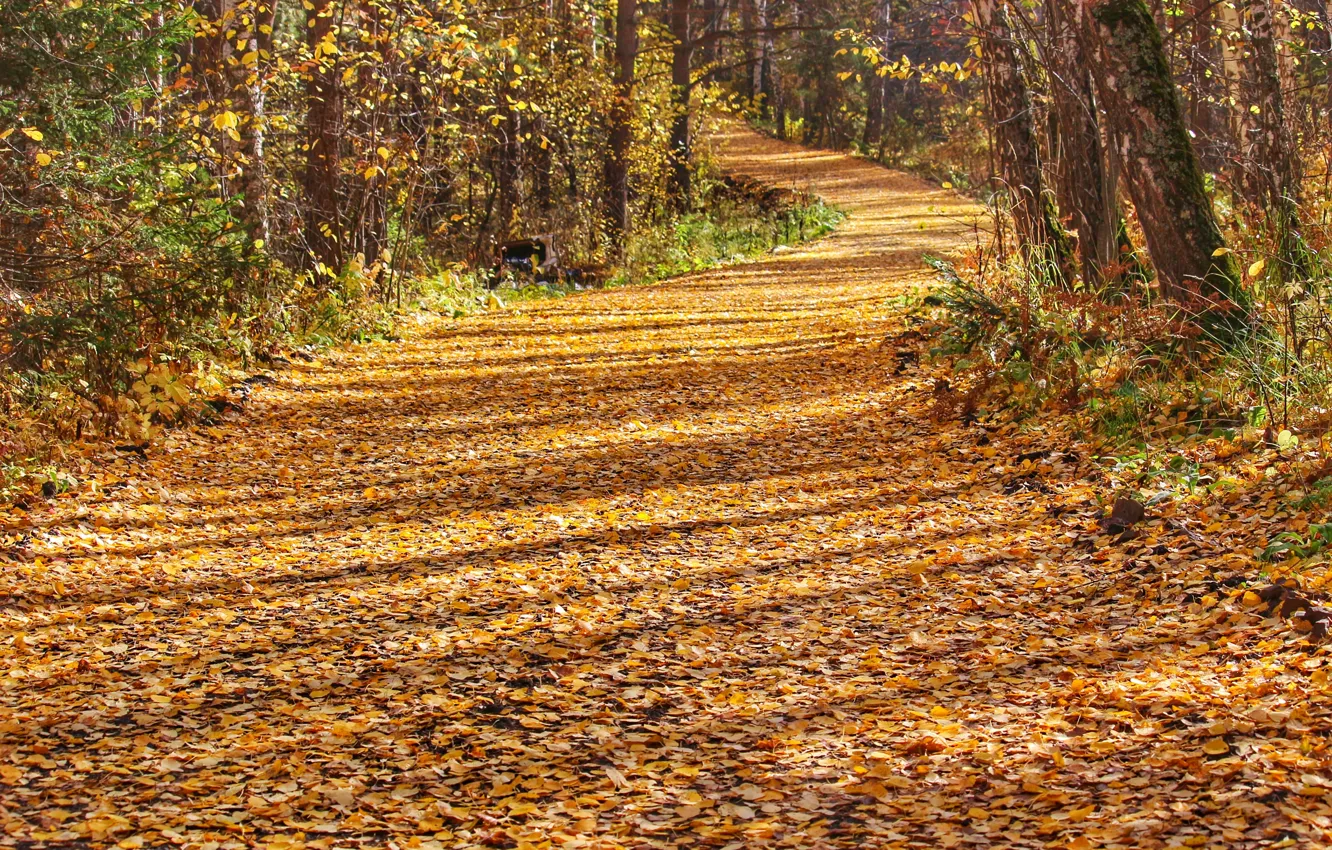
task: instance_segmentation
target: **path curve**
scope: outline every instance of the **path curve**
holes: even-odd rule
[[[913,359],[920,346],[899,299],[927,281],[918,255],[948,252],[967,240],[970,207],[954,194],[837,154],[805,151],[732,127],[719,135],[719,154],[734,170],[816,191],[852,214],[840,231],[807,248],[654,286],[599,292],[462,321],[439,321],[402,344],[360,346],[324,364],[298,365],[258,392],[243,421],[172,436],[145,461],[129,456],[98,473],[100,491],[33,517],[37,561],[0,572],[9,652],[0,663],[0,843],[314,847],[749,847],[1158,846],[1195,838],[1222,844],[1320,834],[1302,796],[1284,806],[1198,790],[1215,760],[1198,751],[1246,676],[1239,670],[1180,681],[1159,664],[1191,652],[1179,623],[1148,624],[1101,594],[1117,553],[1071,550],[1096,508],[1062,460],[1020,468],[1012,454],[1042,440],[1039,421],[1023,436],[931,420],[931,378]]]

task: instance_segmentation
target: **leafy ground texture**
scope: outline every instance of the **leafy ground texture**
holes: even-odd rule
[[[1243,603],[1254,594],[1195,578],[1247,571],[1253,560],[1208,528],[1157,517],[1126,543],[1100,531],[1104,496],[1053,416],[1010,425],[943,418],[922,335],[900,304],[929,278],[918,257],[960,247],[975,211],[953,194],[839,155],[799,150],[732,127],[716,139],[730,167],[780,185],[809,186],[851,214],[839,232],[812,246],[654,286],[597,292],[460,321],[438,320],[403,343],[367,345],[283,370],[255,389],[243,414],[104,465],[80,492],[1,517],[26,548],[0,563],[0,843],[7,846],[380,847],[1312,847],[1329,840],[1329,719],[1321,654]]]

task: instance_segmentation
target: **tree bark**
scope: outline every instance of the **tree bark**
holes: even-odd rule
[[[975,0],[974,4],[988,86],[989,99],[1002,180],[1008,193],[1017,238],[1024,260],[1065,281],[1066,268],[1071,252],[1067,237],[1059,223],[1050,197],[1045,189],[1030,97],[1003,0]]]
[[[756,28],[756,3],[765,0],[739,0],[741,4],[741,23],[744,33],[744,49],[747,62],[745,70],[744,92],[751,101],[761,92],[761,58],[757,39],[754,34]]]
[[[777,85],[775,62],[775,44],[772,32],[774,0],[756,0],[757,23],[760,30],[758,51],[759,55],[755,70],[756,87],[762,98],[762,111],[765,117],[771,115],[780,97]]]
[[[1250,64],[1248,102],[1251,106],[1246,161],[1253,183],[1264,199],[1270,225],[1277,234],[1281,273],[1286,280],[1308,277],[1309,269],[1299,235],[1300,223],[1298,163],[1287,115],[1275,33],[1274,11],[1270,0],[1249,0],[1246,6]]]
[[[341,196],[340,151],[343,104],[338,54],[328,52],[324,45],[335,44],[336,34],[334,15],[337,6],[334,0],[314,0],[307,12],[307,39],[314,61],[306,86],[307,117],[306,122],[307,147],[304,180],[305,202],[305,234],[310,266],[323,276],[337,276],[345,263],[339,200]]]
[[[1084,285],[1097,288],[1119,257],[1118,230],[1120,220],[1115,185],[1103,145],[1097,110],[1086,60],[1075,37],[1074,25],[1052,0],[1047,5],[1050,40],[1049,56],[1055,148],[1052,153],[1059,209],[1070,217],[1078,234],[1077,246]]]
[[[1091,0],[1074,4],[1074,14],[1095,81],[1097,94],[1106,112],[1124,166],[1126,182],[1141,223],[1163,296],[1213,317],[1219,313],[1234,318],[1235,308],[1246,309],[1249,303],[1233,256],[1227,253],[1189,136],[1178,93],[1170,72],[1159,30],[1144,0]]]
[[[268,175],[265,151],[266,117],[266,84],[264,72],[270,57],[273,43],[273,27],[278,0],[255,0],[250,28],[243,38],[248,48],[239,65],[241,79],[239,90],[246,116],[241,129],[242,176],[239,182],[242,199],[242,220],[252,241],[266,244],[270,238]]]
[[[1205,171],[1216,172],[1223,170],[1225,162],[1221,140],[1225,138],[1226,111],[1217,105],[1225,96],[1224,80],[1211,73],[1221,59],[1221,53],[1213,37],[1216,15],[1215,0],[1190,0],[1190,39],[1187,57],[1188,119],[1202,167]]]
[[[866,152],[880,150],[882,144],[885,108],[885,99],[887,90],[886,77],[879,73],[881,67],[871,67],[867,88],[866,118],[862,140],[862,144]],[[881,52],[886,51],[891,35],[891,0],[875,0],[871,25],[871,30]],[[881,57],[881,61],[886,61],[888,57],[885,52]]]
[[[691,192],[690,105],[692,90],[692,71],[691,0],[671,0],[669,10],[669,28],[674,41],[672,49],[672,90],[674,111],[670,140],[671,164],[671,196],[678,208],[686,211],[691,208]]]
[[[701,14],[703,21],[703,31],[705,36],[709,36],[717,32],[720,28],[721,18],[725,11],[724,2],[720,3],[716,0],[702,0],[701,7]],[[707,79],[712,79],[715,73],[714,67],[718,60],[720,41],[715,38],[707,38],[703,43],[699,59],[701,66],[707,69]]]
[[[359,32],[370,61],[362,63],[358,71],[357,99],[362,100],[362,115],[358,129],[364,152],[355,178],[359,185],[359,208],[355,216],[354,249],[361,254],[365,267],[369,269],[382,259],[388,246],[388,186],[378,153],[385,130],[384,100],[380,97],[382,85],[375,71],[388,72],[390,35],[383,10],[378,3],[360,0],[358,13],[360,20]]]
[[[1215,7],[1219,15],[1222,33],[1221,40],[1222,76],[1225,88],[1225,99],[1229,106],[1225,113],[1227,128],[1224,147],[1231,184],[1236,193],[1248,194],[1251,187],[1248,183],[1244,164],[1243,140],[1247,121],[1242,107],[1244,99],[1240,46],[1242,26],[1241,16],[1234,2],[1219,2]]]
[[[194,84],[194,96],[196,103],[214,115],[229,109],[233,77],[229,64],[233,57],[233,41],[226,36],[227,28],[232,26],[235,10],[233,0],[194,0],[192,6],[198,18],[197,29],[188,49]],[[236,139],[231,133],[239,133],[234,127],[208,135],[216,157],[208,165],[211,173],[217,178],[224,200],[234,191],[233,169],[235,165]]]
[[[638,46],[637,24],[636,20],[637,0],[618,0],[616,15],[615,72],[614,83],[615,91],[610,113],[609,148],[605,164],[606,222],[609,240],[613,252],[618,256],[623,256],[625,240],[630,228],[628,162],[632,138],[633,98],[635,63]]]
[[[519,118],[509,99],[511,90],[509,82],[513,75],[512,61],[507,58],[503,64],[503,73],[498,81],[499,89],[495,97],[499,107],[496,114],[500,120],[495,126],[495,144],[493,156],[493,171],[496,179],[497,237],[502,241],[510,237],[519,201],[520,137]]]

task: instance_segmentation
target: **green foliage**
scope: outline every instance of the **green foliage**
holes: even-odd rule
[[[263,299],[264,268],[251,256],[210,171],[191,156],[184,136],[149,103],[190,28],[178,5],[152,2],[21,2],[0,6],[0,198],[0,353],[6,368],[0,376],[3,403],[15,421],[33,411],[56,422],[58,435],[69,436],[99,423],[111,423],[124,411],[118,400],[136,380],[127,365],[144,354],[177,357],[198,329],[227,309],[249,312],[250,302]]]
[[[1107,455],[1096,458],[1110,478],[1117,483],[1129,485],[1137,491],[1154,493],[1146,501],[1163,501],[1172,494],[1190,496],[1231,486],[1232,482],[1224,479],[1219,481],[1204,470],[1202,464],[1183,453],[1155,453],[1144,450],[1135,450],[1116,455]]]
[[[1271,562],[1292,559],[1303,559],[1312,557],[1321,553],[1332,546],[1332,522],[1323,524],[1310,524],[1306,534],[1290,531],[1278,534],[1263,550],[1258,557],[1261,561]]]
[[[935,353],[953,357],[957,370],[983,372],[988,379],[1001,378],[1005,403],[1030,411],[1053,403],[1085,413],[1094,429],[1110,436],[1139,442],[1168,435],[1233,431],[1250,422],[1257,401],[1255,384],[1234,348],[1219,348],[1198,335],[1193,327],[1164,310],[1145,307],[1132,298],[1113,304],[1093,295],[1072,291],[1035,276],[1028,265],[993,266],[982,276],[972,260],[967,270],[927,257],[943,284],[925,303],[940,309],[942,343]]]
[[[717,263],[754,257],[774,249],[820,237],[835,228],[844,216],[815,197],[805,196],[797,198],[793,207],[766,211],[751,201],[719,200],[701,211],[684,215],[677,220],[639,234],[631,239],[627,261],[611,280],[611,285],[650,282],[711,267]]]
[[[190,35],[187,17],[180,12],[180,4],[150,0],[9,0],[0,7],[0,128],[16,125],[37,127],[45,137],[39,141],[57,151],[101,139],[108,144],[115,144],[106,132],[110,125],[127,131],[124,110],[140,106],[156,95],[152,84],[170,62],[173,49]]]

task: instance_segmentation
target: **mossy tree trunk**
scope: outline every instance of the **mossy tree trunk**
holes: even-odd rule
[[[975,0],[974,6],[987,79],[987,86],[1002,181],[1009,196],[1017,239],[1025,260],[1063,279],[1071,254],[1071,244],[1057,218],[1052,200],[1044,184],[1030,96],[1003,0]]]
[[[1197,158],[1191,145],[1181,104],[1167,61],[1161,34],[1144,0],[1091,0],[1063,5],[1075,15],[1097,91],[1122,159],[1127,185],[1145,235],[1162,294],[1169,299],[1213,316],[1249,306],[1236,262],[1226,250]]]

